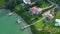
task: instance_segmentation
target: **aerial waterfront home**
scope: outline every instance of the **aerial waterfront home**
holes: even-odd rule
[[[0,0],[0,34],[60,34],[60,0]]]
[[[35,4],[35,2],[31,2],[31,0],[24,0],[22,1],[26,4]]]
[[[36,7],[38,6],[33,6],[33,7],[29,9],[29,12],[32,14],[41,14],[42,10],[43,9]]]
[[[45,21],[48,22],[52,19],[53,19],[54,16],[51,14],[50,15],[50,11],[43,14],[46,16],[46,17]]]
[[[55,26],[60,26],[60,19],[56,19],[55,22]]]

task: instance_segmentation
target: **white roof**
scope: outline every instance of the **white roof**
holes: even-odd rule
[[[56,21],[55,26],[60,26],[60,19],[56,19],[55,21],[55,23]]]
[[[17,23],[21,23],[20,18],[19,20],[18,18]]]
[[[29,0],[24,0],[22,1],[26,4],[30,4],[32,2]]]
[[[59,22],[60,22],[60,19],[57,19],[54,21]]]

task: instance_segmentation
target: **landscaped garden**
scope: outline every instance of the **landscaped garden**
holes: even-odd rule
[[[54,25],[55,23],[55,19],[59,18],[60,14],[59,16],[60,11],[59,13],[60,10],[55,11],[57,12],[55,16],[54,14],[54,17],[50,22],[46,23],[45,21],[45,17],[41,15],[30,15],[30,13],[28,13],[30,7],[34,6],[33,5],[29,5],[21,6],[20,4],[16,6],[16,10],[15,11],[24,18],[24,19],[28,24],[37,23],[35,25],[31,26],[32,32],[34,32],[34,34],[38,34],[36,33],[41,34],[39,33],[43,34],[47,34],[52,32],[53,33],[54,34],[58,32],[59,34],[59,27],[55,27]],[[51,5],[49,2],[41,0],[36,0],[37,5],[36,3],[35,5],[41,8],[45,8]],[[37,28],[41,28],[45,31],[38,31]],[[23,8],[20,10],[18,9]],[[47,32],[50,31],[51,31],[51,32]],[[39,4],[39,2],[40,2],[40,3]],[[19,7],[18,8],[18,6],[19,6]],[[17,12],[18,11],[20,12]]]

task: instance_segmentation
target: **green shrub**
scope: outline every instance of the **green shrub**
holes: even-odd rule
[[[18,5],[13,9],[12,10],[12,11],[17,12],[19,14],[21,14],[23,12],[23,8],[19,5]]]

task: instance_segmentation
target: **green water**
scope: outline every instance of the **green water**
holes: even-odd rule
[[[25,23],[22,22],[21,24],[16,24],[16,20],[18,19],[17,16],[14,15],[10,16],[9,17],[8,12],[5,12],[8,10],[4,10],[0,9],[0,34],[31,34],[30,28],[28,28],[23,31],[20,30],[21,27],[27,24]]]

